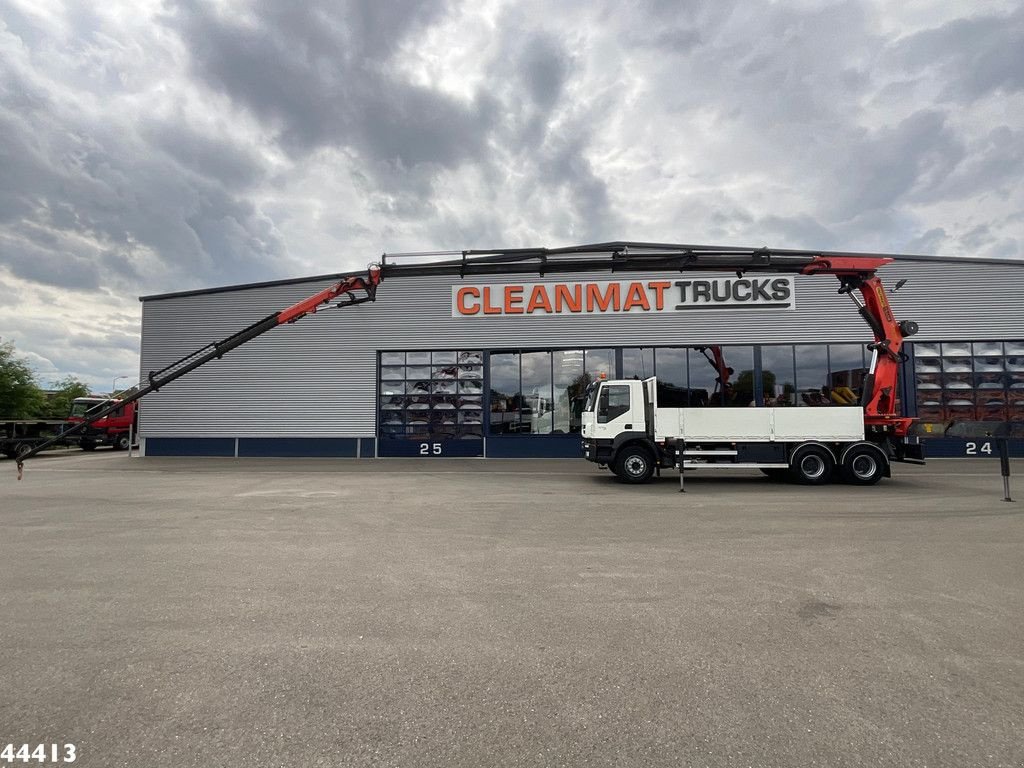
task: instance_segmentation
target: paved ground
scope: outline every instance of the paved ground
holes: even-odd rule
[[[101,453],[36,459],[19,485],[11,462],[0,462],[0,743],[75,742],[82,766],[588,766],[1000,766],[1024,764],[1024,503],[1003,503],[997,462],[948,461],[898,469],[898,477],[873,488],[803,488],[774,484],[757,475],[688,477],[688,494],[677,494],[675,478],[641,488],[626,488],[585,462],[164,460]],[[1015,462],[1018,494],[1024,499],[1024,462]]]

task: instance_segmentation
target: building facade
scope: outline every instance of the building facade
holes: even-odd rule
[[[870,359],[871,334],[848,297],[837,294],[838,281],[830,276],[741,275],[690,272],[580,275],[550,277],[394,278],[381,284],[376,302],[339,310],[330,308],[266,334],[145,398],[140,411],[139,434],[145,455],[384,457],[578,457],[581,396],[594,379],[656,376],[700,395],[700,406],[739,407],[768,404],[798,408],[835,407],[856,403]],[[917,321],[921,330],[907,345],[899,396],[903,411],[928,421],[977,420],[1009,422],[1016,437],[1010,444],[1016,456],[1024,454],[1024,263],[958,259],[902,259],[880,270],[897,318]],[[337,275],[144,297],[141,364],[143,376],[214,340],[220,339],[333,283]],[[993,455],[993,445],[985,440],[929,440],[927,456]],[[711,345],[721,346],[733,374],[727,391],[716,384],[716,371],[708,360]]]

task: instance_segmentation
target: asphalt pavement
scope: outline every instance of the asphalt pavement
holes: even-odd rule
[[[897,470],[876,487],[801,487],[771,482],[756,473],[688,474],[685,495],[672,475],[645,487],[629,487],[584,461],[141,459],[101,452],[42,457],[26,463],[25,480],[16,483],[13,461],[0,464],[0,745],[75,744],[79,766],[1024,766],[1024,503],[1004,503],[997,460],[947,460]],[[1024,500],[1024,462],[1014,461],[1016,494]]]

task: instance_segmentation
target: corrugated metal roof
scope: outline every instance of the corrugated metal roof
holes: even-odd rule
[[[139,297],[140,302],[236,291],[258,288],[293,285],[302,283],[334,281],[360,272],[356,268],[348,271],[310,276],[214,287],[148,295]],[[839,255],[855,257],[886,257],[895,259],[897,263],[927,263],[974,264],[1024,268],[1024,260],[980,258],[976,257],[959,257],[901,254],[881,254],[854,252],[812,251],[822,255]]]

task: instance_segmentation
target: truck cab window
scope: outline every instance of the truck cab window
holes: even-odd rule
[[[630,411],[630,387],[626,385],[606,385],[601,388],[598,400],[598,423],[607,423]]]

